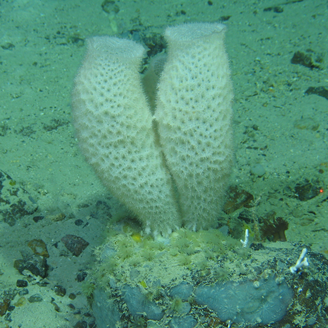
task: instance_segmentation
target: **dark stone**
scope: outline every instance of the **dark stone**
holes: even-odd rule
[[[83,224],[83,220],[82,219],[78,219],[75,221],[75,225],[78,226],[84,225]]]
[[[116,2],[112,0],[104,0],[101,5],[103,11],[109,14],[113,13],[116,14],[120,11],[120,9],[118,5],[114,3]]]
[[[44,219],[44,216],[34,216],[33,219],[33,221],[37,223],[38,222]]]
[[[322,86],[317,86],[319,87],[309,87],[305,92],[305,94],[309,95],[313,94],[326,98],[328,101],[328,89],[326,87]]]
[[[74,326],[74,328],[88,328],[88,325],[86,321],[81,321],[77,322]]]
[[[10,129],[7,122],[1,122],[0,125],[0,137],[2,137],[6,135],[8,130],[10,130]]]
[[[62,297],[66,295],[66,289],[63,287],[59,285],[56,285],[54,288],[54,290],[56,294],[57,295]]]
[[[68,303],[68,307],[72,310],[75,310],[75,306],[74,305],[70,303],[69,305]]]
[[[28,255],[24,253],[22,253],[23,259],[15,260],[14,262],[14,266],[22,275],[24,270],[26,270],[30,271],[33,275],[38,276],[45,278],[47,275],[47,271],[48,267],[46,258],[43,257],[38,255]]]
[[[76,257],[80,255],[89,244],[89,243],[82,238],[77,236],[68,234],[69,235],[64,236],[61,240],[64,244],[67,249]]]
[[[15,306],[13,305],[9,305],[7,312],[11,312],[15,309]],[[6,313],[8,314],[10,313]]]
[[[1,45],[1,48],[4,50],[13,50],[15,47],[15,45],[9,42],[5,42],[5,43]]]
[[[53,298],[52,298],[51,302],[53,305],[56,312],[61,312],[61,310],[57,303],[56,304]]]
[[[72,300],[74,300],[76,297],[77,296],[73,293],[71,293],[67,296]]]
[[[43,300],[42,296],[39,294],[35,294],[31,296],[28,299],[29,302],[32,303],[42,302]]]
[[[250,246],[250,248],[254,250],[254,251],[263,250],[265,249],[264,245],[261,243],[252,243]]]
[[[97,326],[95,321],[93,321],[89,323],[89,328],[96,328]]]
[[[227,21],[233,16],[229,15],[223,15],[225,16],[220,16],[219,21],[223,22],[226,21]]]
[[[315,68],[320,68],[320,65],[314,62],[314,61],[311,54],[302,52],[300,51],[296,51],[298,52],[295,52],[291,60],[291,63],[294,64],[298,64],[312,69]]]
[[[26,287],[28,286],[28,282],[25,280],[18,279],[16,282],[16,286],[19,287]]]
[[[149,59],[157,54],[162,52],[166,47],[166,43],[163,36],[160,34],[153,32],[149,32],[151,33],[145,34],[147,35],[141,34],[141,39],[145,44],[149,50],[147,50],[147,55]]]
[[[47,287],[49,284],[49,282],[45,280],[42,280],[36,283],[41,287]]]
[[[284,10],[283,9],[281,6],[270,6],[272,7],[267,7],[262,10],[265,12],[267,12],[272,11],[276,13],[283,13]]]
[[[70,122],[66,120],[62,119],[51,119],[49,124],[43,123],[43,129],[48,132],[55,130],[59,129],[58,128],[69,124]]]
[[[29,294],[29,290],[26,288],[22,288],[24,289],[19,290],[18,294],[21,296],[23,296]]]
[[[80,272],[77,274],[76,281],[80,282],[84,281],[87,276],[87,272],[83,271],[84,272]]]

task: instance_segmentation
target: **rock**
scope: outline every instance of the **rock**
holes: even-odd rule
[[[48,267],[46,258],[39,255],[30,255],[26,253],[22,252],[21,251],[23,259],[19,259],[14,261],[14,266],[22,275],[25,269],[26,270],[30,271],[34,276],[39,276],[43,278],[47,277],[47,271]]]
[[[68,234],[69,235],[64,236],[61,240],[64,244],[67,249],[76,257],[80,255],[89,244],[89,243],[82,238],[77,236]]]

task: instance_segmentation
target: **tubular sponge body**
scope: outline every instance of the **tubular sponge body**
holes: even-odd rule
[[[144,53],[144,48],[133,41],[104,36],[90,38],[87,43],[87,54],[75,80],[72,103],[74,123],[81,148],[87,160],[110,191],[138,217],[147,233],[168,235],[172,231],[183,225],[194,230],[205,229],[216,225],[232,164],[232,89],[227,55],[223,44],[225,29],[223,24],[205,24],[199,23],[167,28],[165,35],[168,44],[168,56],[157,57],[149,74],[145,76],[143,88],[138,70]],[[144,92],[154,93],[148,96],[150,106]],[[162,72],[157,71],[157,66],[164,67]],[[152,85],[158,81],[157,88]]]
[[[144,48],[133,41],[104,36],[90,38],[87,43],[87,53],[83,63],[75,79],[75,85],[72,98],[73,119],[80,146],[87,160],[93,167],[97,174],[113,195],[123,203],[139,218],[147,232],[169,234],[171,230],[180,227],[181,223],[173,193],[171,178],[164,165],[163,158],[160,148],[156,143],[155,134],[152,124],[152,116],[143,91],[140,76],[138,71],[144,52]]]
[[[195,230],[213,227],[217,224],[217,217],[222,205],[222,200],[228,181],[232,164],[232,104],[233,94],[228,59],[224,45],[225,25],[219,24],[194,23],[167,28],[165,32],[165,37],[168,43],[168,57],[158,85],[156,116],[161,144],[167,164],[177,186],[184,225],[189,228]]]

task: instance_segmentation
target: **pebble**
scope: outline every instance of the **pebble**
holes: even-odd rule
[[[256,164],[250,167],[252,168],[250,170],[252,174],[258,176],[258,177],[262,177],[266,172],[265,168],[260,164]]]
[[[35,294],[31,296],[28,299],[29,302],[32,303],[42,302],[43,300],[42,296],[39,294]]]

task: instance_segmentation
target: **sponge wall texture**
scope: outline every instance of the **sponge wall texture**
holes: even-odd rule
[[[144,48],[135,42],[111,37],[104,36],[87,39],[87,53],[83,63],[76,77],[72,98],[73,119],[80,146],[87,160],[93,167],[97,174],[113,195],[134,212],[143,224],[146,232],[169,234],[171,230],[180,227],[181,223],[173,193],[171,178],[164,165],[163,158],[155,139],[151,113],[144,94],[138,70],[144,53]]]
[[[188,228],[196,230],[215,226],[222,206],[222,200],[227,184],[232,164],[232,104],[233,94],[228,59],[224,45],[225,26],[221,24],[195,23],[166,28],[165,37],[168,43],[168,58],[159,81],[155,117],[158,123],[158,130],[166,161],[177,187],[179,195],[184,224]]]

